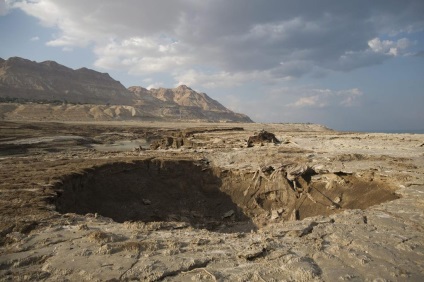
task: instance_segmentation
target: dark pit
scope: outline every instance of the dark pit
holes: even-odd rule
[[[349,209],[365,209],[371,206],[398,198],[389,180],[370,173],[357,176],[352,174],[330,173],[320,175],[310,170],[295,181],[288,181],[285,170],[277,171],[270,175],[234,170],[229,171],[210,167],[206,162],[189,160],[178,160],[149,159],[130,162],[109,163],[78,174],[69,175],[63,178],[63,184],[57,187],[56,207],[59,212],[83,214],[94,213],[110,218],[117,222],[133,221],[152,222],[185,222],[196,228],[204,228],[209,230],[226,232],[249,231],[272,222],[298,220],[319,215],[325,216]]]
[[[57,210],[62,213],[75,213],[79,214],[96,213],[112,219],[117,222],[134,221],[152,222],[165,221],[173,221],[186,222],[195,227],[216,230],[223,226],[241,223],[248,229],[255,228],[248,216],[232,201],[231,197],[220,190],[223,181],[209,169],[204,168],[203,164],[185,160],[160,160],[154,159],[127,163],[113,163],[94,168],[77,175],[70,175],[64,180],[56,201]]]

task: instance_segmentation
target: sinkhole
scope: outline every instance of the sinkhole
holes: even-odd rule
[[[348,209],[364,209],[377,204],[399,198],[396,194],[388,179],[380,178],[370,172],[360,176],[346,173],[316,173],[311,168],[294,180],[289,180],[287,170],[271,168],[260,172],[249,172],[237,170],[225,170],[208,166],[206,162],[189,160],[146,159],[129,162],[110,163],[86,170],[81,173],[64,176],[60,185],[56,187],[57,195],[55,202],[57,211],[61,213],[75,213],[79,214],[96,213],[121,223],[127,221],[158,222],[185,222],[196,228],[203,228],[213,231],[233,232],[254,230],[271,222],[298,220],[319,215],[328,215]]]
[[[94,168],[81,174],[71,175],[64,179],[59,191],[56,201],[57,210],[62,213],[75,213],[79,214],[96,213],[112,219],[117,222],[134,221],[152,222],[165,221],[174,221],[185,222],[195,227],[215,230],[226,224],[242,223],[246,228],[255,229],[250,219],[232,200],[230,196],[220,190],[223,181],[202,163],[189,160],[168,160],[151,159],[129,163],[112,163]]]

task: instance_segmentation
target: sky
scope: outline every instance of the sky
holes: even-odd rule
[[[127,87],[136,85],[148,88],[171,88],[184,84],[199,92],[204,92],[231,110],[246,114],[257,122],[307,122],[323,124],[333,129],[351,131],[401,131],[424,130],[424,0],[295,0],[166,0],[28,0],[24,1],[0,0],[0,57],[4,59],[17,56],[36,61],[52,60],[72,68],[86,67],[107,73]]]

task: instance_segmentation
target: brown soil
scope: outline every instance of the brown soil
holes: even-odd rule
[[[332,188],[326,188],[326,183],[320,182],[316,182],[311,185],[309,189],[309,193],[316,202],[306,196],[302,196],[300,201],[298,201],[299,218],[302,219],[317,215],[329,215],[347,209],[364,209],[381,203],[398,199],[400,196],[395,193],[395,187],[385,181],[376,179],[372,176],[365,180],[356,176],[347,174],[338,174],[341,179],[341,183],[335,183]]]

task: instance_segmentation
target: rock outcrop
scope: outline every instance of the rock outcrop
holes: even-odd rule
[[[256,144],[263,145],[263,143],[272,143],[276,144],[280,143],[280,142],[273,133],[268,132],[264,130],[261,130],[260,132],[252,136],[250,136],[247,142],[247,146],[249,147],[253,147],[255,143]]]

